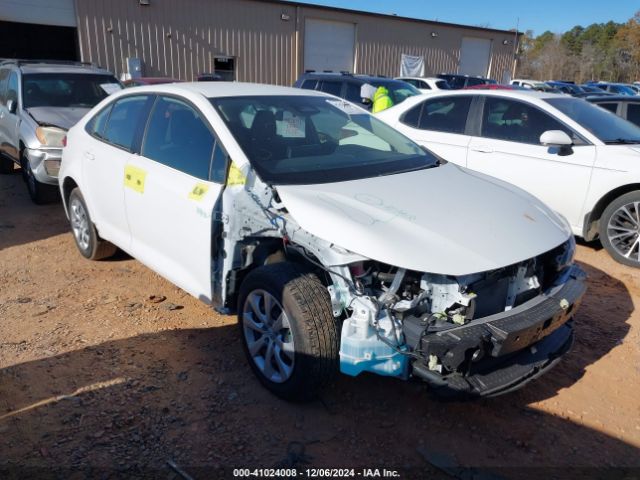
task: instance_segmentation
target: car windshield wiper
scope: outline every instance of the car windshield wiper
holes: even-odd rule
[[[631,139],[619,138],[617,139],[609,140],[605,140],[604,143],[608,145],[613,144],[640,144],[640,139]]]

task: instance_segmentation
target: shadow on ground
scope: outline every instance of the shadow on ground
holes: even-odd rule
[[[60,200],[46,205],[34,205],[28,195],[26,187],[22,179],[21,171],[16,169],[12,174],[0,174],[0,250],[14,246],[25,244],[55,236],[69,231],[68,223]]]
[[[586,368],[610,351],[628,332],[627,320],[634,309],[624,285],[600,271],[583,264],[590,276],[591,292],[576,317],[577,341],[574,349],[557,368],[513,395],[473,402],[443,403],[429,396],[422,384],[366,375],[355,378],[340,376],[318,401],[303,405],[285,403],[266,392],[253,376],[243,357],[236,326],[168,331],[117,340],[4,368],[0,372],[0,470],[9,475],[57,473],[79,477],[167,476],[166,460],[172,459],[199,478],[211,478],[222,467],[324,466],[392,467],[401,469],[408,479],[440,474],[427,464],[420,452],[442,452],[463,465],[485,466],[508,477],[541,477],[540,467],[559,466],[563,468],[544,472],[566,478],[567,467],[640,467],[640,452],[636,447],[598,431],[529,407],[530,403],[552,397],[561,389],[568,388],[583,376]],[[306,448],[305,455],[286,454],[291,442],[301,442]],[[27,343],[2,348],[29,349]],[[601,314],[605,305],[609,313],[604,322]],[[587,479],[594,471],[586,470],[580,476]]]

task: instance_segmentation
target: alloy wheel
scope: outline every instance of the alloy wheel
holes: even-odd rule
[[[294,341],[288,317],[282,306],[273,295],[264,290],[254,290],[247,296],[243,309],[242,318],[244,338],[251,358],[262,374],[269,380],[275,383],[283,383],[292,376],[294,364]]]
[[[636,201],[622,206],[616,210],[610,218],[607,227],[607,232],[608,240],[616,251],[624,257],[634,261],[640,262],[640,202]]]
[[[85,251],[89,249],[90,243],[90,226],[88,217],[84,206],[80,200],[76,198],[72,198],[70,205],[70,220],[73,233],[76,240],[81,249]]]

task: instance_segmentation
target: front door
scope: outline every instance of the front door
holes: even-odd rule
[[[583,225],[582,210],[589,184],[596,153],[595,146],[590,145],[569,128],[545,112],[530,104],[501,97],[487,97],[485,99],[480,136],[471,138],[467,160],[468,168],[493,176],[522,188],[537,197],[552,208],[565,216],[575,231],[581,230]],[[563,130],[574,139],[575,144],[567,153],[540,144],[540,136],[547,130]]]
[[[132,237],[132,254],[145,264],[189,293],[208,303],[212,301],[212,256],[215,248],[212,239],[213,211],[221,192],[225,171],[226,156],[217,142],[212,130],[200,112],[187,101],[169,96],[159,96],[152,109],[139,155],[132,155],[126,169],[132,181],[125,185],[125,200]]]

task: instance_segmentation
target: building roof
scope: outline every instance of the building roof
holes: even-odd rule
[[[260,0],[265,2],[296,7],[302,7],[320,9],[337,12],[353,14],[357,14],[389,19],[395,19],[420,23],[437,26],[442,26],[460,28],[489,32],[493,32],[512,35],[521,35],[524,33],[513,30],[509,30],[489,28],[459,24],[454,23],[400,16],[393,14],[389,14],[372,12],[329,6],[285,0]]]

